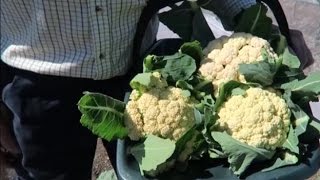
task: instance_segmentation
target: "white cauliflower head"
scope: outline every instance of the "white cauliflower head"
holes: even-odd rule
[[[219,119],[217,121],[219,130],[225,131],[234,138],[253,147],[262,148],[270,150],[273,150],[278,147],[282,146],[286,139],[290,124],[290,111],[284,99],[283,99],[273,92],[259,88],[248,88],[245,95],[238,95],[232,96],[223,104],[218,112]]]
[[[238,71],[239,64],[247,64],[263,60],[263,52],[267,52],[268,56],[277,59],[277,55],[270,46],[269,42],[261,38],[252,35],[247,33],[235,33],[228,37],[224,36],[210,42],[204,50],[205,57],[200,66],[199,71],[205,78],[212,81],[215,88],[219,88],[222,83],[232,80],[240,81],[241,82],[245,82],[244,78]]]
[[[130,96],[130,100],[127,105],[125,115],[125,124],[129,131],[128,137],[133,140],[138,140],[148,134],[155,135],[167,139],[175,140],[176,141],[186,133],[190,128],[194,126],[195,122],[193,107],[194,105],[191,98],[183,95],[183,90],[175,87],[165,86],[165,83],[160,80],[161,76],[157,73],[154,74],[155,81],[161,86],[157,86],[146,91],[140,95],[135,89]]]

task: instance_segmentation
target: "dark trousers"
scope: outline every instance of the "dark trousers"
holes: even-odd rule
[[[21,164],[17,166],[17,171],[19,179],[30,180],[86,180],[91,179],[91,171],[97,139],[90,131],[80,125],[80,113],[77,107],[77,103],[83,94],[84,91],[99,92],[109,95],[122,101],[128,82],[125,76],[114,78],[109,80],[97,81],[84,79],[68,78],[42,75],[10,68],[14,74],[14,80],[4,88],[2,98],[5,103],[13,113],[13,127],[16,138],[22,153],[22,157]],[[116,143],[103,143],[108,146],[107,150],[113,165],[115,167]]]

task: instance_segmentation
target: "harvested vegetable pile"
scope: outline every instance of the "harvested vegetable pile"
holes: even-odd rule
[[[197,52],[201,55],[201,48],[197,42],[183,44],[179,52],[173,55],[160,57],[152,55],[145,58],[144,65],[144,72],[136,75],[129,83],[133,90],[130,95],[128,103],[122,102],[101,94],[87,92],[82,98],[79,103],[79,108],[83,115],[81,122],[84,126],[88,127],[92,132],[105,139],[109,140],[128,137],[133,141],[137,142],[129,151],[138,161],[141,169],[141,173],[151,176],[155,176],[173,167],[176,162],[183,163],[187,161],[193,153],[197,151],[196,143],[203,138],[201,132],[202,112],[206,109],[212,109],[214,100],[211,95],[213,88],[211,81],[207,81],[196,75],[197,63],[192,54],[188,55],[188,52]]]
[[[285,166],[301,164],[315,144],[319,144],[320,124],[312,115],[309,105],[309,101],[317,101],[320,93],[320,72],[315,72],[306,76],[300,68],[300,61],[290,50],[284,37],[280,33],[272,34],[270,28],[259,28],[259,19],[251,24],[252,28],[247,27],[253,10],[259,8],[259,12],[264,18],[266,10],[261,10],[265,6],[257,5],[245,12],[234,34],[229,37],[223,37],[212,41],[203,49],[198,41],[184,43],[176,54],[165,56],[148,55],[144,60],[142,73],[138,74],[131,80],[130,84],[132,91],[127,99],[123,102],[99,93],[88,92],[80,99],[78,106],[82,114],[81,123],[95,134],[107,140],[124,139],[131,142],[128,151],[129,155],[133,155],[139,165],[141,174],[149,177],[160,176],[171,171],[185,171],[190,160],[196,160],[201,162],[226,160],[230,168],[235,175],[242,177],[249,173],[272,171]]]

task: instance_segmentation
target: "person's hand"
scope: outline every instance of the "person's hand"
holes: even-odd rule
[[[11,122],[12,122],[9,110],[6,107],[3,103],[0,103],[0,158],[5,161],[1,163],[5,162],[9,164],[9,165],[13,163],[16,160],[20,153],[20,151],[17,144],[12,132],[11,127]]]
[[[312,64],[313,64],[314,60],[312,54],[305,41],[303,35],[301,31],[292,29],[291,31],[290,29],[290,35],[292,43],[291,47],[300,60],[301,62],[301,68],[303,68],[303,69]]]

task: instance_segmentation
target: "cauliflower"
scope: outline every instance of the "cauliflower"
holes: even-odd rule
[[[133,90],[131,94],[124,113],[125,119],[124,123],[128,130],[128,137],[132,140],[138,140],[150,134],[166,139],[172,140],[176,142],[195,125],[194,106],[196,101],[192,98],[184,95],[184,91],[182,89],[170,86],[161,78],[161,74],[158,72],[152,72],[151,86],[145,89],[143,93],[136,90]],[[150,176],[154,176],[172,168],[176,161],[184,162],[189,158],[191,153],[193,152],[196,135],[186,143],[184,148],[178,156],[177,159],[172,159],[169,161],[158,165],[157,169],[155,170],[144,172]]]
[[[245,78],[238,71],[238,66],[243,63],[247,64],[257,62],[263,60],[263,51],[270,57],[276,59],[279,57],[277,55],[273,50],[267,40],[265,40],[247,33],[235,33],[228,37],[224,36],[218,39],[211,41],[205,49],[203,50],[205,57],[201,63],[201,65],[199,69],[199,73],[207,79],[213,82],[214,87],[218,89],[221,84],[231,80],[237,80],[235,81],[245,82]]]
[[[290,111],[284,99],[278,96],[274,91],[264,90],[260,88],[251,88],[247,89],[245,95],[238,95],[232,96],[223,104],[218,112],[219,119],[217,121],[219,131],[225,131],[234,138],[253,147],[262,148],[270,150],[273,150],[278,147],[282,146],[286,139],[290,124]]]
[[[194,111],[193,113],[194,101],[190,97],[184,96],[182,89],[174,87],[168,86],[165,81],[161,79],[161,75],[157,72],[153,72],[153,77],[155,82],[153,87],[147,90],[140,95],[137,90],[133,90],[126,108],[125,115],[125,124],[129,131],[129,137],[133,140],[138,140],[145,135],[150,134],[158,136],[166,139],[170,139],[176,141],[190,129],[195,124]]]

